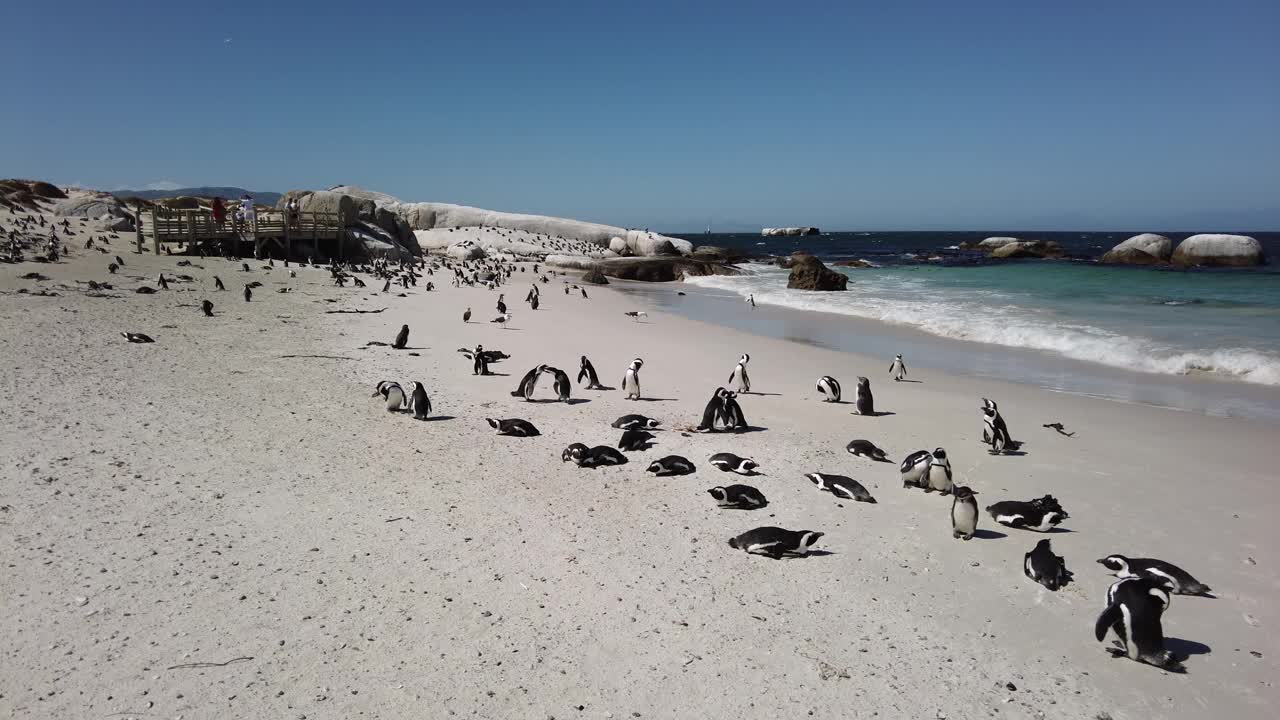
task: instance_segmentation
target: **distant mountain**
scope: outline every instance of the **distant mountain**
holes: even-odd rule
[[[220,196],[227,200],[237,199],[247,193],[252,197],[257,205],[275,205],[283,195],[277,192],[257,191],[252,191],[237,187],[214,187],[206,186],[201,187],[180,188],[171,190],[114,190],[111,194],[117,197],[136,197],[148,200],[152,200],[182,196],[206,197],[210,198]]]

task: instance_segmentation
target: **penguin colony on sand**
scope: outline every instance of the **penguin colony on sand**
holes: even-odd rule
[[[1181,660],[1164,649],[1160,620],[1173,593],[1206,595],[1210,589],[1176,566],[1162,561],[1112,555],[1097,561],[1120,579],[1108,589],[1106,606],[1096,623],[1095,634],[1100,642],[1112,631],[1119,638],[1108,652],[1175,671],[1181,670]],[[951,537],[968,541],[977,535],[980,515],[976,489],[956,483],[948,452],[942,447],[909,453],[898,466],[903,486],[950,497]],[[623,431],[616,447],[575,442],[561,450],[561,460],[587,470],[627,464],[627,453],[647,451],[657,440],[660,421],[636,413],[621,416],[610,425]],[[747,368],[751,355],[743,353],[727,379],[732,388],[716,388],[695,431],[708,433],[739,432],[750,429],[738,399],[752,390]],[[760,526],[727,540],[731,548],[776,559],[808,556],[825,534],[815,530]],[[1070,516],[1052,495],[1026,501],[1002,500],[984,508],[993,521],[1010,528],[1048,533]],[[1054,553],[1049,538],[1042,539],[1024,555],[1023,574],[1051,592],[1060,589],[1074,578],[1063,557]],[[842,500],[875,505],[878,501],[861,482],[844,475],[814,471],[804,476],[820,491]],[[980,407],[983,424],[983,441],[990,453],[1000,455],[1015,451],[1022,445],[1013,440],[995,401],[984,398]],[[770,504],[760,489],[743,483],[713,486],[705,491],[721,509],[750,511]],[[533,400],[540,377],[551,374],[553,394],[561,401],[570,400],[570,377],[558,368],[541,363],[524,374],[511,396]],[[727,451],[710,455],[707,463],[723,472],[747,476],[762,475],[758,462]],[[656,477],[675,477],[697,473],[695,463],[680,455],[669,455],[650,462],[645,471]],[[536,437],[540,432],[525,419],[485,419],[498,435]],[[852,414],[876,417],[869,378],[858,376]],[[627,367],[620,386],[627,400],[641,399],[640,371],[645,361],[637,357]],[[867,439],[854,439],[845,448],[851,455],[877,462],[892,462],[885,451]],[[458,350],[474,362],[473,374],[488,375],[487,364],[507,355],[478,347]],[[581,355],[577,382],[587,390],[606,390],[589,358]],[[816,386],[824,402],[842,403],[840,382],[831,376],[822,376]],[[386,382],[378,386],[391,408],[406,401],[398,385]],[[898,382],[906,376],[905,363],[899,354],[890,365],[890,377]],[[532,305],[539,296],[535,285],[525,300]],[[422,386],[414,383],[415,397]],[[627,313],[637,320],[641,313]]]
[[[1173,595],[1209,595],[1210,588],[1179,567],[1166,561],[1113,554],[1096,561],[1116,577],[1093,629],[1099,642],[1115,634],[1113,654],[1173,671],[1182,670],[1181,659],[1165,648],[1162,619]],[[328,268],[337,286],[364,287],[355,272],[382,279],[384,291],[394,284],[416,288],[419,272],[452,271],[454,286],[497,288],[518,272],[513,264],[494,260],[458,262],[443,260],[413,265],[377,261],[364,266],[333,263]],[[952,537],[967,540],[977,536],[980,515],[976,489],[957,483],[945,448],[908,453],[898,467],[903,486],[949,497]],[[631,413],[611,423],[622,435],[616,446],[574,443],[562,450],[561,459],[582,468],[626,465],[628,452],[644,452],[658,441],[659,420]],[[752,387],[747,371],[750,355],[743,354],[727,378],[730,388],[717,387],[705,407],[698,433],[739,433],[750,429],[739,401]],[[811,554],[825,534],[816,530],[759,526],[727,540],[731,548],[772,558],[801,557]],[[1049,495],[1029,500],[1000,500],[984,508],[995,523],[1019,530],[1048,533],[1071,517],[1055,497]],[[1055,591],[1073,580],[1073,575],[1046,536],[1024,555],[1023,575],[1048,590]],[[431,418],[432,404],[423,383],[384,380],[376,384],[374,397],[381,397],[387,412],[411,414],[420,421]],[[992,455],[1016,454],[1022,445],[1011,438],[1008,425],[994,399],[981,401],[982,441]],[[832,473],[811,472],[804,479],[836,499],[874,505],[878,501],[857,479]],[[749,511],[770,505],[764,493],[749,484],[726,484],[704,490],[720,509]],[[512,395],[531,401],[543,375],[550,375],[554,399],[570,401],[571,383],[567,373],[553,365],[539,364],[524,375]],[[696,463],[680,455],[666,455],[644,466],[649,476],[669,478],[697,474]],[[720,471],[750,477],[764,475],[755,460],[724,451],[711,455],[706,462]],[[479,346],[457,350],[470,361],[474,376],[492,376],[489,365],[510,359],[507,354]],[[518,438],[537,438],[541,432],[530,422],[517,418],[484,418],[497,435]],[[876,414],[869,378],[858,377],[852,413],[873,418]],[[645,361],[638,357],[627,366],[620,388],[627,400],[641,400],[640,371]],[[848,454],[876,462],[892,462],[886,452],[868,439],[855,439],[846,446]],[[606,391],[588,357],[581,356],[577,380],[586,390]],[[829,374],[817,380],[817,389],[826,403],[843,403],[840,382]],[[906,378],[905,362],[898,355],[890,365],[890,377],[897,382]],[[409,326],[403,326],[390,347],[408,350]],[[120,333],[130,343],[148,344],[156,341],[142,332]],[[505,326],[513,317],[500,297],[498,322]],[[533,310],[541,307],[536,283],[525,298]],[[164,291],[175,278],[160,274],[156,284]],[[245,283],[244,299],[251,302],[252,290],[263,283]],[[206,316],[213,317],[213,304],[205,299],[199,307]],[[1070,438],[1061,422],[1043,425]],[[636,310],[626,315],[637,322],[648,315]],[[125,267],[124,259],[116,257],[110,271]],[[216,290],[226,289],[221,279],[213,275]],[[470,323],[470,308],[462,319]]]

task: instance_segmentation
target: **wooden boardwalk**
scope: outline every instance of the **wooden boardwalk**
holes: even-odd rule
[[[140,211],[138,219],[137,248],[140,252],[145,236],[151,239],[154,252],[161,255],[161,246],[166,243],[182,243],[192,246],[203,244],[218,245],[228,242],[251,242],[254,246],[254,253],[257,257],[267,243],[274,243],[285,251],[287,257],[292,257],[293,240],[307,240],[318,250],[320,241],[336,241],[337,258],[343,257],[345,229],[338,213],[312,212],[297,212],[293,222],[286,222],[286,212],[281,210],[260,210],[247,222],[234,220],[233,208],[228,208],[228,218],[222,223],[215,223],[211,211],[200,209],[174,209],[157,206]]]

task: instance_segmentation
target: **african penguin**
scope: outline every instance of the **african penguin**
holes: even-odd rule
[[[120,333],[128,342],[133,343],[145,344],[148,343],[154,343],[154,340],[149,336],[143,333],[125,332]]]
[[[1008,450],[1016,449],[1016,445],[1010,438],[1006,422],[1000,414],[996,402],[983,398],[983,405],[981,409],[984,423],[983,441],[989,444],[989,452],[993,454],[1000,454]]]
[[[374,396],[380,395],[384,398],[387,411],[392,412],[397,412],[401,410],[405,402],[405,395],[403,390],[398,383],[390,381],[382,381],[377,384]]]
[[[595,369],[587,357],[584,354],[580,359],[580,371],[577,377],[579,384],[585,379],[587,382],[586,389],[602,389]]]
[[[616,449],[608,446],[597,446],[587,449],[582,443],[575,443],[566,448],[562,456],[562,460],[570,460],[580,467],[591,468],[626,464],[628,460],[623,454]]]
[[[413,389],[411,395],[411,401],[409,406],[414,415],[415,419],[422,420],[427,420],[431,410],[431,404],[424,387],[420,382],[414,381],[412,383]]]
[[[767,499],[758,489],[747,485],[736,484],[725,487],[721,486],[714,487],[706,491],[716,500],[718,507],[733,509],[756,509],[767,505]]]
[[[1028,502],[1017,501],[1000,501],[989,506],[985,509],[997,523],[1005,526],[1042,532],[1047,532],[1069,516],[1053,496],[1048,495]]]
[[[900,381],[906,376],[907,371],[901,354],[897,354],[891,364],[889,370],[890,374],[894,381]]]
[[[201,310],[206,317],[213,317],[213,306],[212,302],[206,299],[202,301],[201,306]]]
[[[641,396],[640,385],[639,372],[643,364],[643,360],[639,358],[635,358],[630,364],[624,375],[622,386],[628,400],[639,400]]]
[[[611,424],[612,427],[620,429],[655,429],[660,425],[660,421],[637,414],[629,414],[620,417]]]
[[[925,479],[932,461],[932,454],[925,450],[918,450],[908,455],[900,465],[900,471],[904,487],[925,487]]]
[[[977,493],[966,486],[955,486],[951,517],[953,532],[953,538],[961,538],[967,541],[971,539],[976,531],[978,516],[978,508],[975,496]]]
[[[543,368],[543,372],[552,374],[553,378],[553,386],[558,398],[562,402],[566,402],[570,399],[571,385],[568,375],[562,370],[558,368],[548,366]]]
[[[824,394],[824,402],[839,403],[841,399],[841,388],[839,382],[834,378],[830,376],[823,376],[818,379],[816,386],[818,390]]]
[[[247,283],[244,287],[243,294],[244,300],[247,302],[251,302],[252,292],[251,288]]]
[[[1111,585],[1107,593],[1107,604],[1095,623],[1095,637],[1100,642],[1104,640],[1109,630],[1114,630],[1119,639],[1108,652],[1117,657],[1123,656],[1170,671],[1179,672],[1183,669],[1179,658],[1165,648],[1161,617],[1170,604],[1169,586],[1150,577],[1122,579]]]
[[[1128,558],[1122,555],[1113,554],[1096,561],[1118,577],[1123,578],[1143,577],[1167,584],[1175,594],[1190,595],[1207,595],[1211,589],[1197,580],[1186,571],[1172,564],[1161,560],[1148,558]]]
[[[750,380],[746,369],[746,365],[750,359],[749,354],[743,354],[735,367],[731,372],[728,382],[735,386],[735,391],[739,393],[750,392]]]
[[[509,394],[514,397],[522,397],[527,401],[531,399],[535,389],[537,381],[542,372],[546,369],[547,365],[538,365],[527,372],[522,378],[516,389]]]
[[[1040,540],[1033,550],[1024,555],[1024,575],[1052,591],[1056,591],[1068,583],[1072,575],[1065,565],[1064,559],[1052,552],[1049,538]]]
[[[849,453],[858,456],[867,457],[880,462],[892,462],[887,459],[885,451],[877,447],[871,441],[863,439],[856,439],[849,442],[846,449]]]
[[[646,431],[639,429],[626,429],[622,435],[618,443],[618,448],[625,451],[641,451],[649,449],[651,442],[657,437]]]
[[[788,555],[803,557],[811,551],[812,547],[825,533],[807,530],[793,531],[778,527],[766,526],[755,528],[727,541],[731,548],[742,550],[750,554],[758,554],[778,559]]]
[[[874,406],[874,401],[870,386],[869,378],[864,377],[858,377],[855,393],[855,408],[856,414],[868,416],[875,415]]]
[[[755,471],[759,466],[755,461],[748,458],[743,458],[734,454],[725,452],[712,455],[709,459],[709,463],[721,470],[725,472],[732,472],[743,475],[752,475],[759,474]]]
[[[653,473],[659,477],[685,475],[695,473],[696,469],[693,463],[684,457],[676,455],[669,455],[652,462],[646,471]]]
[[[843,499],[876,504],[876,500],[862,484],[846,476],[815,472],[804,475],[809,479],[822,491],[830,492],[837,497]]]
[[[406,349],[409,336],[409,328],[407,324],[404,324],[398,333],[392,346],[395,349]]]
[[[517,437],[530,437],[540,435],[540,432],[530,423],[522,419],[501,419],[485,418],[486,422],[496,431],[496,434]]]
[[[936,448],[933,452],[925,478],[924,488],[926,493],[938,491],[945,495],[953,492],[952,471],[946,452],[943,448]]]

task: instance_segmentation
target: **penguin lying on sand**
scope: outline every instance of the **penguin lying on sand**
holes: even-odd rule
[[[1148,558],[1129,558],[1122,555],[1113,554],[1096,561],[1121,578],[1143,577],[1166,584],[1173,593],[1185,595],[1207,595],[1211,590],[1208,586],[1200,582],[1189,573],[1177,566],[1161,560]]]
[[[646,470],[660,477],[684,475],[695,473],[696,469],[693,463],[686,458],[676,455],[670,455],[659,459],[650,464]]]
[[[380,395],[384,398],[386,405],[386,409],[390,412],[398,412],[403,408],[405,401],[405,393],[398,383],[391,381],[382,381],[377,384],[373,397]]]
[[[628,462],[627,457],[614,448],[602,445],[589,448],[581,443],[573,443],[562,452],[562,461],[572,461],[575,465],[585,468],[594,468],[602,466],[622,465]]]
[[[1000,501],[989,506],[985,509],[997,523],[1008,527],[1032,530],[1039,532],[1047,532],[1070,516],[1053,496],[1047,495],[1041,498],[1026,502],[1018,501]]]
[[[850,454],[867,457],[880,462],[892,462],[887,459],[885,451],[874,445],[871,441],[863,439],[854,439],[845,447]]]
[[[517,437],[530,437],[540,435],[540,432],[530,423],[522,419],[501,419],[485,418],[486,422],[496,431],[496,434]]]
[[[620,429],[655,429],[660,425],[660,421],[637,414],[629,414],[620,417],[612,423],[612,427]]]
[[[656,436],[646,431],[639,429],[626,429],[622,435],[618,443],[618,448],[627,452],[648,450]]]
[[[818,379],[816,386],[818,390],[824,394],[824,402],[838,403],[841,399],[841,387],[838,381],[834,378],[830,376],[823,376]]]
[[[776,559],[786,556],[802,557],[808,555],[813,546],[825,533],[806,530],[794,531],[772,526],[765,526],[750,530],[727,541],[730,547],[742,550],[750,554],[764,555]]]
[[[714,487],[706,491],[716,500],[719,507],[733,509],[757,509],[767,505],[767,499],[758,489],[747,485],[736,484],[725,487],[721,486]]]
[[[1070,581],[1072,574],[1066,567],[1063,557],[1053,554],[1049,539],[1045,538],[1039,541],[1033,550],[1024,555],[1024,574],[1029,578],[1050,590],[1055,591],[1064,586]]]
[[[846,476],[814,472],[805,475],[822,491],[829,492],[838,498],[860,502],[876,504],[876,500],[862,484]]]
[[[758,474],[756,471],[759,466],[755,461],[750,459],[741,457],[731,453],[718,453],[713,455],[709,459],[709,463],[721,470],[725,472],[732,472],[743,475],[753,475]]]

